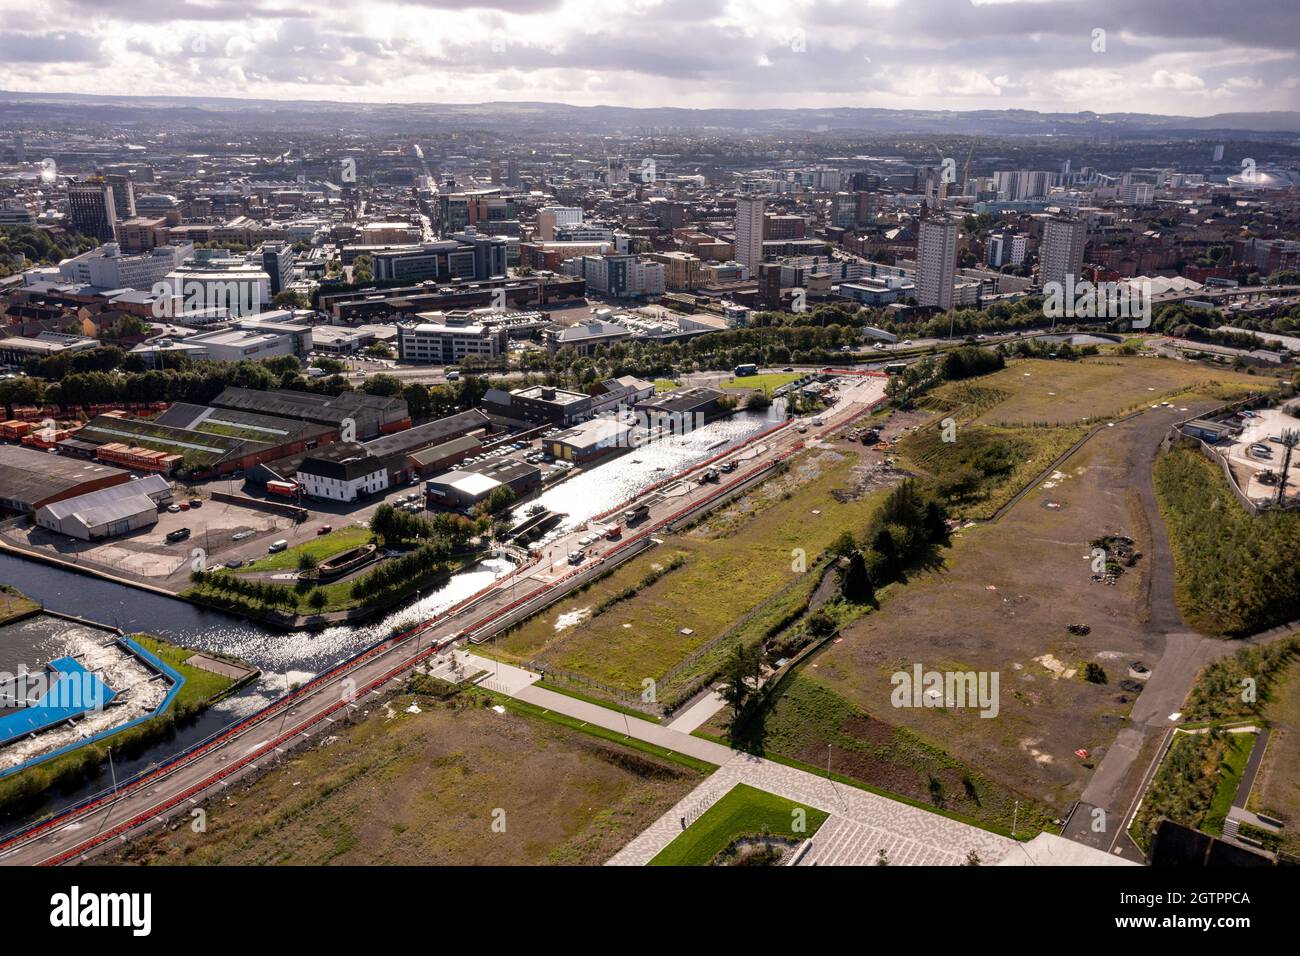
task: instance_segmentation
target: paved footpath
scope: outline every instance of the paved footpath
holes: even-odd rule
[[[690,734],[550,690],[536,683],[537,675],[518,667],[496,663],[474,655],[462,655],[472,670],[481,668],[492,676],[480,682],[507,696],[717,765],[719,769],[608,861],[609,865],[645,865],[682,832],[683,817],[688,825],[740,782],[832,814],[801,863],[825,865],[875,863],[878,849],[885,849],[892,864],[962,865],[972,849],[988,864],[1002,860],[1016,845],[1015,841],[920,808],[742,752]]]
[[[607,865],[645,865],[681,833],[683,817],[689,825],[737,784],[744,784],[832,814],[813,838],[811,847],[800,861],[802,865],[858,865],[875,863],[879,849],[885,849],[891,865],[961,865],[972,850],[986,863],[999,862],[1015,848],[1017,841],[907,804],[752,755],[731,751],[733,757],[686,797],[609,860]]]

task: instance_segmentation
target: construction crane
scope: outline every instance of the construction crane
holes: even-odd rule
[[[963,170],[963,176],[962,189],[963,195],[965,195],[969,177],[969,168],[974,149],[978,142],[978,136],[972,139],[965,162]]]
[[[1284,505],[1290,467],[1294,449],[1300,442],[1300,430],[1288,429],[1282,432],[1280,436],[1280,442],[1285,449],[1283,460],[1280,472],[1276,502],[1279,507]]]

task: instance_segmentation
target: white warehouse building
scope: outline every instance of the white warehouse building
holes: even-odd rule
[[[42,506],[35,514],[36,525],[51,531],[85,541],[99,541],[155,525],[159,507],[172,501],[171,485],[160,475],[149,476]]]

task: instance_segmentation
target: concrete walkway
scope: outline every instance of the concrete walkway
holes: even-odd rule
[[[677,717],[667,725],[670,729],[686,734],[690,734],[704,724],[713,716],[726,706],[724,699],[715,691],[711,691]]]
[[[846,861],[869,850],[873,862],[878,847],[884,847],[893,863],[962,864],[972,849],[987,863],[1003,859],[1016,846],[1015,841],[907,804],[761,758],[682,732],[684,718],[702,722],[718,710],[712,695],[704,698],[667,727],[551,690],[537,684],[540,674],[470,654],[458,654],[468,674],[481,669],[489,674],[477,682],[506,696],[713,764],[720,768],[608,861],[610,865],[644,865],[681,833],[683,818],[688,825],[740,782],[844,819],[836,827],[852,831],[858,853],[821,859],[816,841],[806,859],[826,865]]]
[[[812,846],[799,865],[852,865],[876,861],[878,850],[884,848],[892,865],[961,865],[972,850],[986,863],[999,862],[1014,850],[1016,841],[905,803],[761,758],[733,751],[733,758],[609,860],[607,865],[646,865],[692,822],[734,787],[741,783],[832,814],[812,840]]]

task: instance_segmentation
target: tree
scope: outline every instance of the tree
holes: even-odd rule
[[[857,550],[857,544],[851,532],[847,531],[843,531],[835,540],[830,547],[831,553],[838,556],[845,557]]]
[[[873,599],[874,591],[862,551],[854,549],[847,559],[847,564],[841,573],[841,593],[845,599],[857,603],[867,602]]]
[[[403,387],[401,381],[393,375],[385,374],[379,374],[367,380],[362,389],[368,394],[385,397],[397,396],[403,392]]]
[[[836,627],[835,621],[823,610],[818,610],[811,614],[807,619],[804,626],[807,633],[815,639],[826,637],[833,633]]]
[[[297,560],[297,566],[300,571],[310,571],[316,569],[319,565],[319,560],[314,554],[304,551],[299,553]]]
[[[317,611],[321,610],[327,602],[327,597],[324,591],[319,588],[315,588],[309,595],[307,600],[309,607]]]
[[[279,309],[306,309],[310,307],[309,303],[303,294],[297,291],[289,290],[283,290],[275,295],[272,299],[272,305]]]
[[[501,485],[491,491],[485,499],[479,503],[479,510],[485,515],[495,515],[509,508],[515,500],[515,492],[507,485]]]
[[[726,660],[720,673],[720,678],[726,684],[718,692],[731,710],[731,724],[733,728],[739,726],[756,694],[761,676],[761,647],[757,645],[748,646],[738,645]]]
[[[877,578],[881,580],[891,580],[895,578],[901,569],[897,547],[893,535],[888,527],[881,527],[872,540],[873,563]]]

